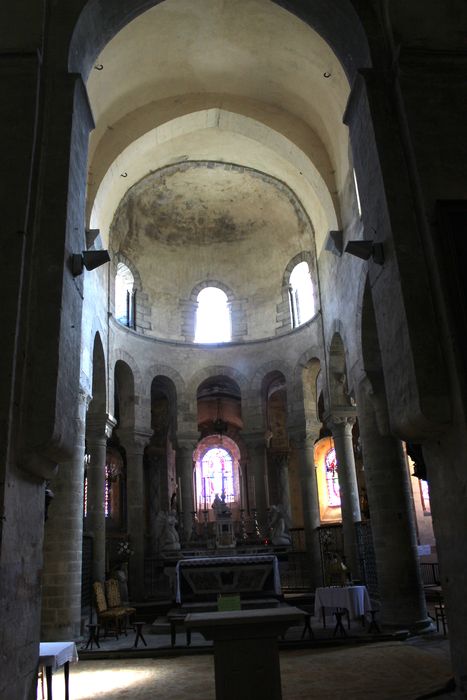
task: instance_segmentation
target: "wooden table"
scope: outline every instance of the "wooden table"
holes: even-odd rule
[[[64,667],[65,690],[65,700],[69,700],[69,662],[78,662],[78,656],[76,646],[74,642],[41,642],[39,652],[39,666],[45,667],[47,687],[47,696],[48,700],[53,700],[52,691],[52,673],[62,666]]]

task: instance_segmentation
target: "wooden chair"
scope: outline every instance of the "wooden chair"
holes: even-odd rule
[[[118,609],[125,609],[125,622],[130,623],[130,617],[136,614],[136,608],[125,605],[121,600],[120,587],[117,579],[110,578],[105,583],[106,598],[109,610]]]
[[[117,639],[124,626],[127,615],[126,609],[123,607],[118,607],[110,608],[107,603],[106,597],[104,592],[104,588],[101,582],[94,582],[93,587],[94,597],[98,621],[99,625],[104,629],[104,636],[111,630],[114,632]]]

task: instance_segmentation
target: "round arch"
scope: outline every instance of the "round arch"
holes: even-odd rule
[[[272,4],[278,5],[297,17],[314,29],[330,46],[340,61],[347,75],[349,82],[352,83],[359,68],[371,65],[370,53],[366,34],[355,8],[350,0],[315,0],[305,6],[300,0],[271,0]],[[164,0],[108,0],[104,3],[99,0],[88,0],[77,19],[70,42],[68,59],[70,72],[80,73],[86,80],[100,51],[114,36],[130,22],[144,12],[160,4]]]

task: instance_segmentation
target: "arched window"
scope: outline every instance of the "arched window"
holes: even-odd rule
[[[134,277],[130,269],[123,263],[118,263],[117,268],[115,282],[115,317],[117,321],[128,327],[135,328],[135,309],[136,299],[134,281]]]
[[[206,287],[198,294],[197,301],[198,304],[196,316],[196,322],[194,342],[201,343],[210,343],[229,342],[231,339],[231,327],[230,308],[227,296],[221,289],[214,287]]]
[[[314,307],[313,286],[310,275],[308,263],[306,261],[302,261],[294,267],[290,276],[289,292],[291,312],[292,327],[295,328],[301,325],[313,317],[314,313]]]
[[[340,507],[341,502],[337,469],[336,455],[334,447],[326,453],[325,458],[326,482],[327,487],[328,503],[328,507]]]
[[[213,447],[205,452],[201,460],[201,481],[199,493],[201,506],[209,508],[217,494],[225,497],[225,502],[231,502],[235,500],[235,483],[233,465],[233,458],[229,451],[221,447]]]

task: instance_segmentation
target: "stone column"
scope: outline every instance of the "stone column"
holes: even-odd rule
[[[176,464],[177,480],[181,480],[181,499],[179,496],[179,506],[183,513],[183,537],[186,541],[190,535],[192,527],[192,517],[191,512],[195,509],[193,489],[193,455],[196,444],[196,440],[179,440],[176,455]]]
[[[105,473],[107,438],[110,436],[116,421],[107,414],[99,415],[90,413],[87,417],[86,426],[86,432],[87,448],[90,459],[87,470],[87,506],[86,531],[93,536],[93,580],[103,582],[105,578],[106,558],[106,543],[104,497],[105,491]]]
[[[322,585],[323,581],[321,555],[318,531],[320,525],[319,504],[314,457],[314,443],[317,436],[311,435],[296,442],[296,448],[299,455],[300,471],[300,479],[305,537],[306,546],[310,563],[310,580],[312,589]]]
[[[256,435],[244,436],[248,451],[247,466],[247,487],[249,499],[249,505],[250,511],[256,508],[257,512],[257,517],[262,533],[266,533],[267,523],[267,502],[265,482],[266,464],[266,447],[264,435]]]
[[[332,431],[336,455],[341,503],[341,508],[343,529],[344,549],[347,566],[353,578],[358,578],[360,574],[359,560],[355,527],[355,523],[360,522],[361,518],[358,488],[352,438],[352,428],[355,422],[355,416],[330,415],[326,421]]]
[[[127,466],[127,526],[130,548],[132,552],[129,561],[129,578],[128,583],[130,596],[132,601],[142,601],[145,594],[144,579],[145,533],[146,533],[144,487],[144,471],[143,467],[144,451],[151,434],[141,431],[130,433],[119,431],[120,440],[125,449]]]
[[[42,582],[42,623],[41,639],[55,641],[76,639],[80,636],[81,622],[81,581],[82,559],[84,470],[85,442],[85,418],[89,396],[83,391],[79,391],[76,409],[77,413],[75,421],[75,445],[72,460],[60,464],[57,476],[49,483],[54,496],[48,510],[48,517],[45,525],[44,550],[44,562]]]
[[[409,629],[415,633],[430,629],[431,625],[427,613],[418,559],[416,534],[408,468],[401,442],[391,435],[383,435],[379,432],[374,409],[365,391],[360,387],[357,395],[359,423],[365,473],[365,478],[371,516],[370,520],[375,553],[379,593],[381,601],[381,620],[384,625]]]
[[[291,513],[290,494],[288,460],[289,462],[289,452],[274,452],[270,455],[277,470],[278,496],[278,503],[282,505],[284,514],[286,518],[286,522],[289,527],[292,525]]]

